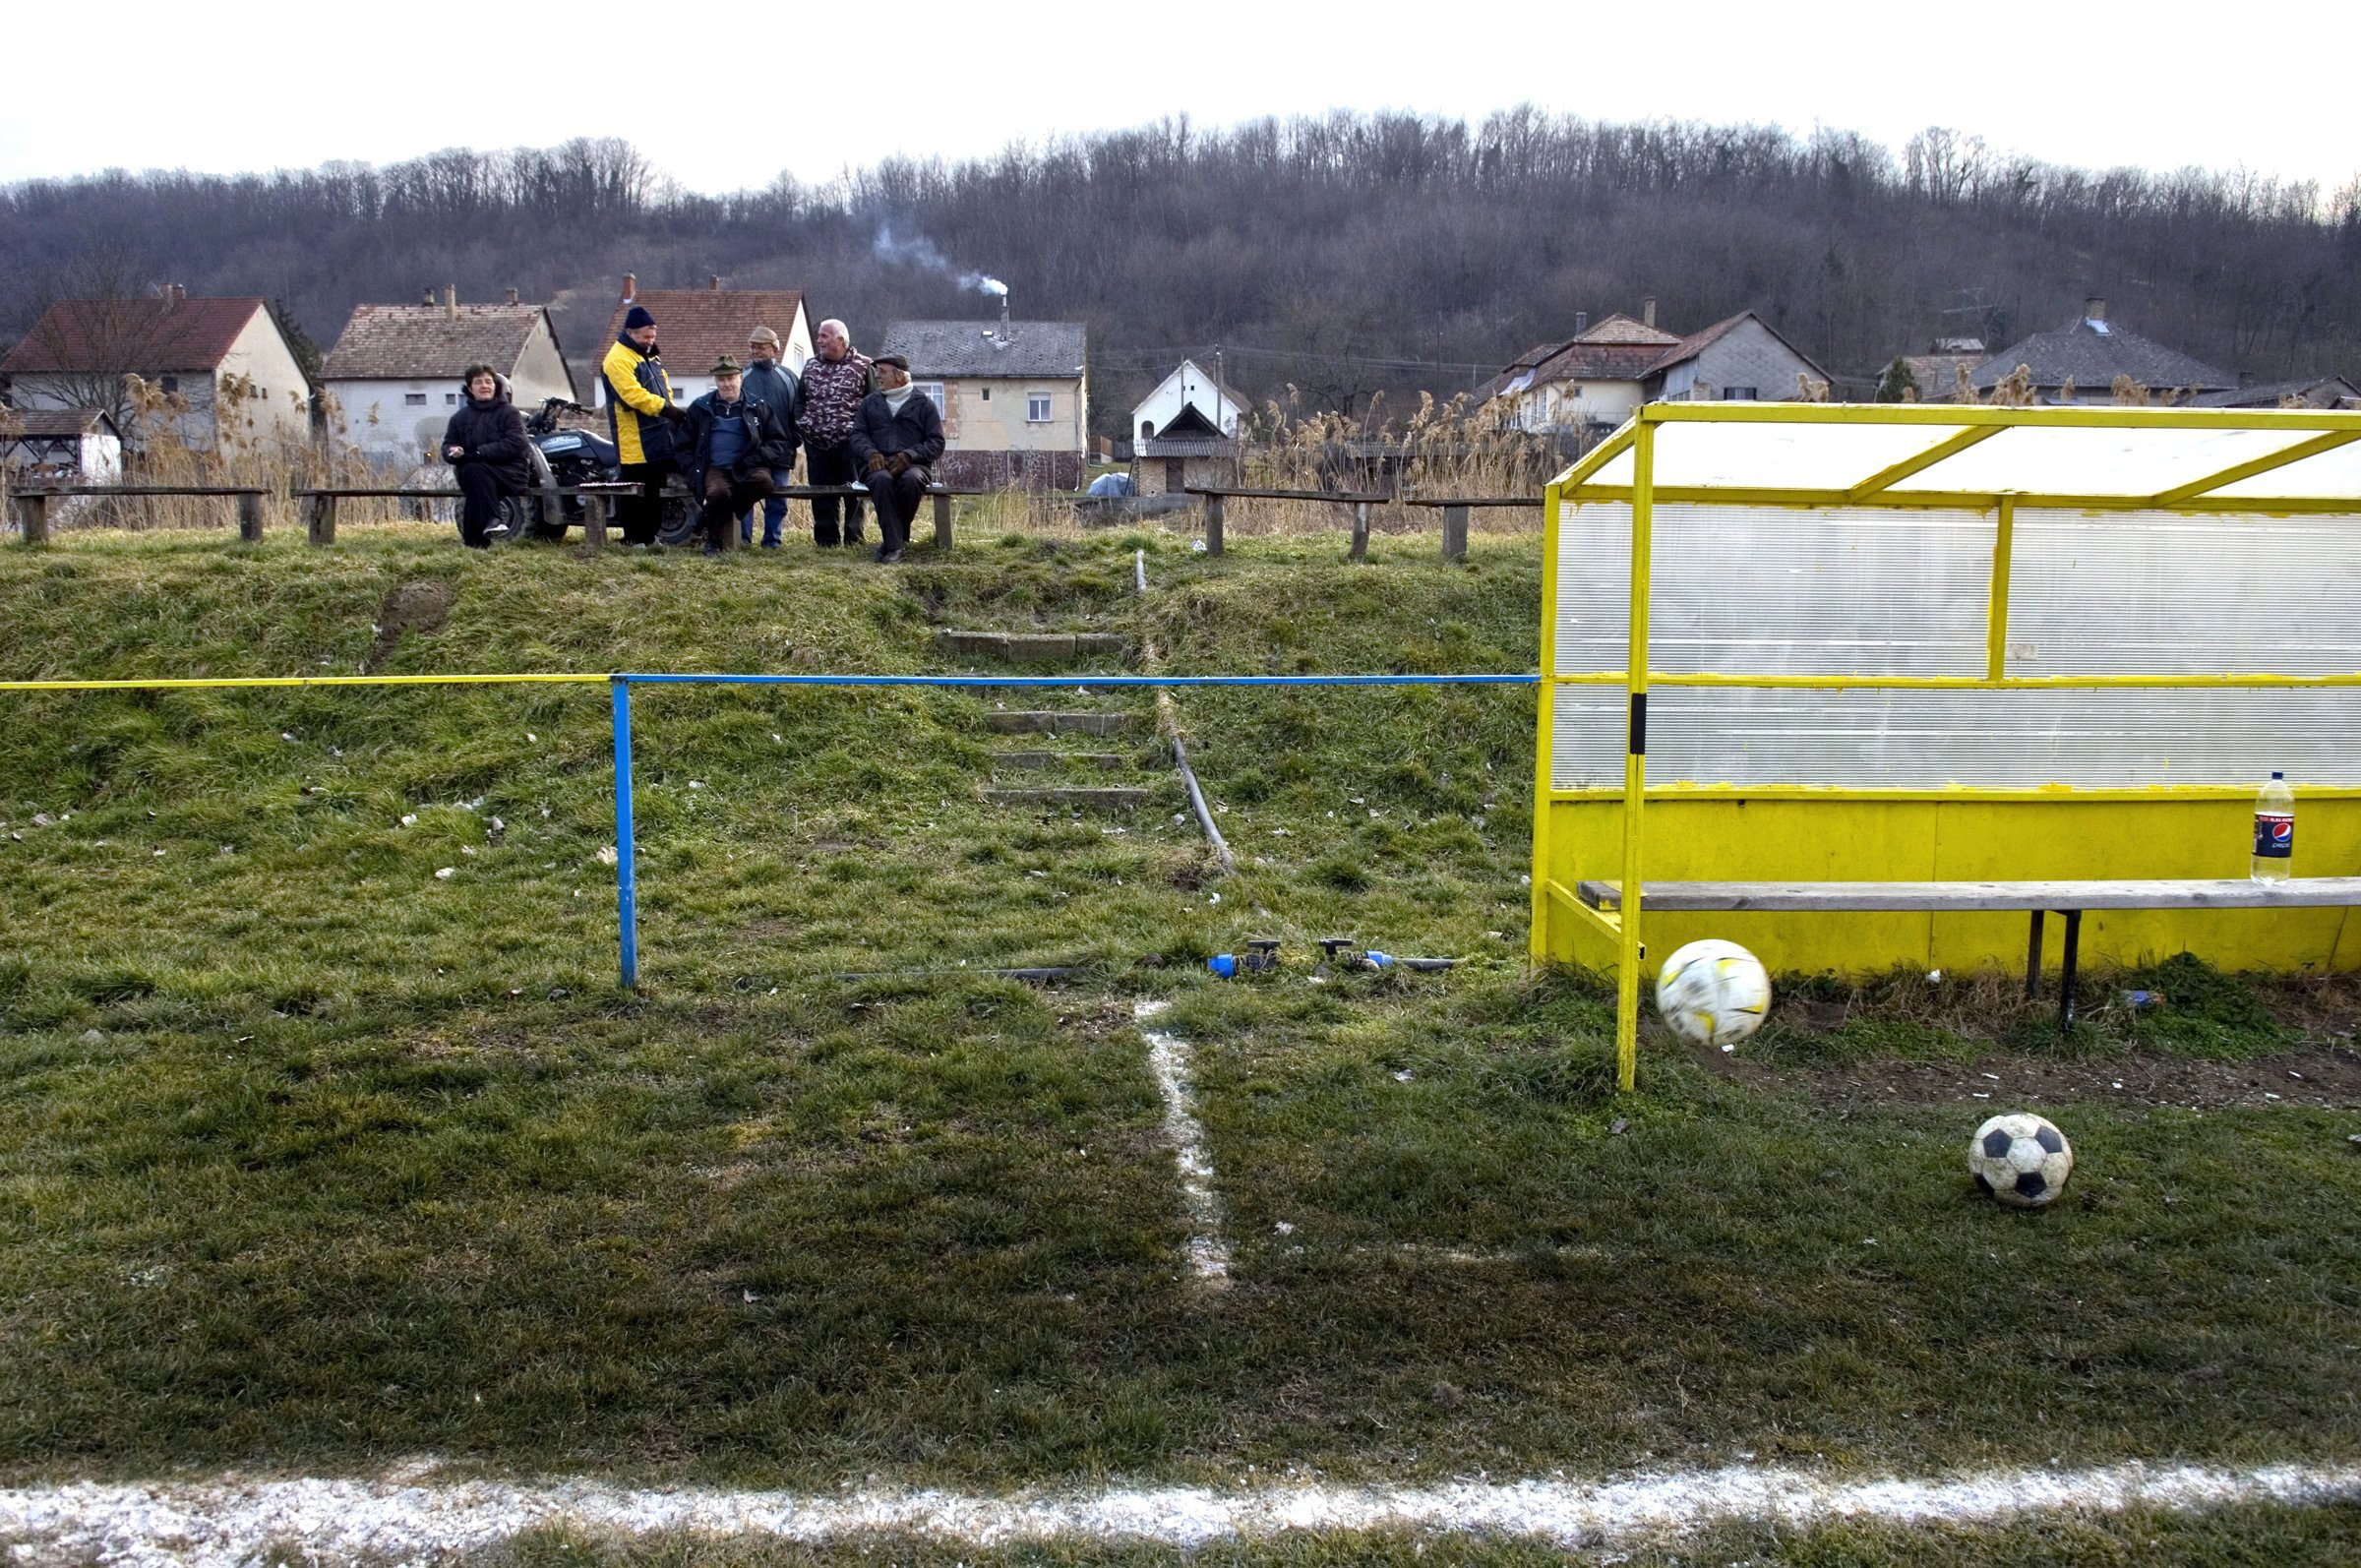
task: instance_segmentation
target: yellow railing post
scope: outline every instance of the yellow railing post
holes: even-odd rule
[[[1627,689],[1627,731],[1623,809],[1623,859],[1620,901],[1621,952],[1618,968],[1616,1043],[1618,1083],[1623,1092],[1635,1088],[1640,974],[1645,951],[1641,931],[1647,697],[1649,663],[1649,620],[1655,434],[1650,405],[1638,412],[1633,446],[1634,463],[1630,513],[1630,565]]]
[[[1553,482],[1545,489],[1541,629],[1534,803],[1534,834],[1528,955],[1536,965],[1548,961],[1550,906],[1546,891],[1550,874],[1551,795],[1554,783],[1553,738],[1555,668],[1554,635],[1557,618],[1558,565],[1561,535],[1561,485]]]
[[[2013,571],[2013,538],[2015,499],[2004,495],[1999,499],[1987,609],[1987,679],[1997,682],[2005,678],[2010,590]]]

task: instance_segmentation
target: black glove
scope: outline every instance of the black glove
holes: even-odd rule
[[[660,417],[670,422],[677,423],[686,422],[688,415],[687,410],[679,405],[668,402],[662,412]]]

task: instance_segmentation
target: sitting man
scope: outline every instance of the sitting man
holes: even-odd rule
[[[719,555],[738,516],[768,496],[791,470],[797,450],[783,411],[742,395],[742,367],[726,354],[711,368],[716,390],[696,399],[688,409],[688,465],[692,475],[692,495],[702,499],[698,520],[705,535],[704,554]]]
[[[882,538],[875,559],[881,564],[899,563],[919,502],[931,482],[930,466],[944,452],[944,439],[940,417],[931,398],[911,386],[907,357],[899,354],[884,354],[873,360],[878,390],[863,400],[848,438],[848,445],[877,509]]]

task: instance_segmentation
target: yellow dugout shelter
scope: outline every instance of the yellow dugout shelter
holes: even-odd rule
[[[2021,406],[1651,403],[1547,489],[1531,938],[1534,958],[1617,970],[1643,961],[1637,901],[1605,917],[1575,896],[1581,879],[1889,881],[2245,876],[2255,791],[2277,768],[2297,790],[2296,876],[2361,874],[2361,411]],[[1775,971],[2006,968],[2024,960],[2025,917],[2003,913],[1664,914],[1646,919],[1648,952],[1713,935],[1745,943]],[[2088,956],[2130,962],[2190,950],[2224,968],[2361,967],[2361,925],[2332,909],[2094,911],[2082,935]]]

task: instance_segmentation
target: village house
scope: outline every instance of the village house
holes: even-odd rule
[[[626,274],[623,293],[597,342],[583,346],[584,381],[592,385],[594,407],[605,408],[610,391],[597,371],[608,346],[618,340],[627,313],[636,304],[645,307],[656,321],[658,350],[676,402],[685,404],[715,388],[710,369],[724,353],[744,366],[748,358],[750,333],[767,326],[782,338],[782,362],[797,374],[815,351],[812,328],[800,290],[722,289],[719,276],[710,276],[705,290],[638,290],[635,274]]]
[[[189,298],[181,284],[169,284],[153,299],[59,299],[0,364],[9,402],[26,411],[102,411],[134,452],[167,430],[191,449],[210,452],[308,441],[311,398],[305,376],[262,297]],[[151,397],[167,399],[170,411],[140,418],[125,383],[136,376]]]
[[[100,409],[63,410],[0,410],[0,467],[5,467],[12,483],[42,482],[88,484],[114,484],[122,477],[122,443],[112,418]]]
[[[1238,481],[1240,450],[1238,435],[1246,406],[1242,398],[1186,358],[1131,411],[1129,427],[1136,435],[1131,474],[1135,495],[1180,494],[1189,485],[1234,484]]]
[[[2056,330],[2032,334],[1999,351],[1970,373],[1968,381],[1976,393],[1988,396],[1994,387],[2022,366],[2027,369],[2036,403],[2109,404],[2115,400],[2115,383],[2120,376],[2159,396],[2233,393],[2240,390],[2240,378],[2107,321],[2105,299],[2088,298],[2083,313]],[[1948,387],[1922,394],[1929,400],[1953,400],[1957,388]]]
[[[2196,407],[2263,408],[2295,407],[2329,410],[2349,410],[2361,407],[2361,389],[2345,378],[2333,375],[2299,378],[2273,383],[2260,383],[2241,371],[2237,390],[2202,393],[2190,401]]]
[[[914,382],[935,400],[943,418],[946,452],[935,474],[941,483],[965,487],[1076,490],[1081,487],[1087,460],[1087,330],[1082,322],[1011,322],[1004,297],[999,326],[973,321],[906,321],[889,324],[878,352],[906,354]]]
[[[429,295],[421,305],[356,305],[322,367],[322,383],[333,418],[330,434],[376,462],[411,464],[432,452],[463,395],[459,379],[473,365],[488,364],[510,381],[515,405],[529,414],[551,395],[575,401],[576,391],[545,307],[520,303],[514,289],[503,304],[459,304],[455,289],[448,286],[440,304]]]
[[[1829,374],[1752,311],[1742,312],[1683,337],[1657,327],[1655,298],[1648,298],[1638,319],[1617,313],[1593,326],[1578,312],[1575,336],[1553,347],[1538,346],[1504,369],[1483,392],[1485,399],[1496,403],[1512,427],[1531,433],[1583,433],[1611,429],[1623,423],[1643,402],[1659,400],[1793,400],[1804,381],[1826,383]]]
[[[1916,401],[1950,400],[1962,370],[1972,373],[1990,357],[1980,337],[1948,336],[1931,339],[1927,353],[1897,356],[1881,375],[1881,387],[1893,374],[1893,366],[1900,365],[1907,376],[1899,384],[1912,392]]]

